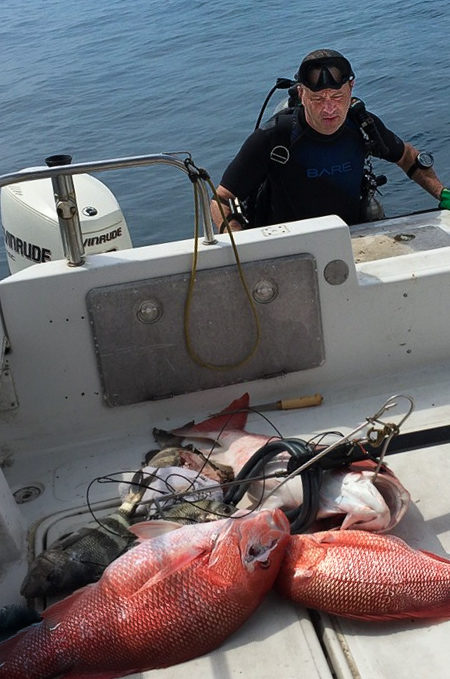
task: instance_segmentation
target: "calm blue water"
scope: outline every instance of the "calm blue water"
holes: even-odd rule
[[[72,3],[61,0],[3,0],[0,11],[1,174],[42,164],[47,155],[70,152],[76,162],[140,154],[190,150],[197,165],[206,168],[217,184],[225,167],[253,127],[264,97],[279,75],[292,77],[303,55],[320,47],[338,48],[350,59],[357,77],[355,93],[400,136],[434,153],[439,176],[450,184],[450,130],[448,122],[450,98],[449,13],[443,0],[375,0],[367,5],[353,0],[296,2],[265,0],[202,1],[198,0],[78,0]],[[184,174],[172,168],[155,166],[132,171],[104,173],[98,176],[116,193],[127,220],[135,245],[189,237],[193,234],[191,186]],[[435,201],[410,181],[397,168],[381,162],[375,167],[389,176],[383,191],[386,213],[393,215],[435,206]],[[0,243],[0,277],[7,274],[5,251]]]

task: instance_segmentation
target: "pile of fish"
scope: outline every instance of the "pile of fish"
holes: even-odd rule
[[[197,424],[191,423],[170,432],[155,428],[153,433],[162,450],[148,454],[142,471],[151,481],[142,501],[147,507],[147,515],[170,519],[170,508],[178,504],[181,500],[172,496],[184,492],[188,493],[186,499],[195,504],[199,497],[207,497],[214,502],[222,502],[225,495],[224,489],[242,470],[258,450],[274,440],[273,436],[247,432],[245,428],[249,407],[249,395],[245,394],[240,398],[235,400],[221,413]],[[324,471],[321,477],[319,506],[316,518],[318,522],[335,517],[334,526],[382,532],[390,531],[406,513],[410,500],[409,493],[395,476],[384,464],[374,476],[376,463],[368,458],[342,468]],[[302,477],[296,476],[283,483],[276,477],[286,471],[289,460],[288,453],[281,453],[264,465],[264,479],[249,484],[246,496],[250,507],[280,508],[286,511],[301,505],[303,500]],[[127,491],[126,484],[130,479],[125,478],[120,490],[124,498]],[[196,520],[202,520],[202,513],[198,512]]]
[[[132,522],[140,518],[155,518],[182,523],[196,523],[228,517],[236,511],[236,506],[224,503],[224,488],[234,479],[256,451],[269,442],[274,437],[245,431],[250,397],[245,394],[228,406],[223,413],[196,424],[191,423],[171,432],[154,428],[154,436],[161,449],[147,453],[142,467],[133,474],[124,474],[119,490],[123,504],[109,516],[88,525],[73,533],[61,537],[35,558],[21,587],[21,594],[28,599],[66,593],[99,579],[106,566],[134,544],[134,538],[128,530]],[[403,517],[409,504],[409,494],[392,472],[384,465],[373,482],[375,462],[369,459],[338,469],[324,471],[321,478],[318,509],[315,526],[316,530],[329,526],[383,532],[391,530]],[[287,512],[303,503],[302,479],[298,475],[282,485],[279,478],[269,478],[249,484],[246,508],[280,508]],[[264,466],[266,476],[285,471],[290,456],[281,454]],[[161,531],[161,524],[154,523],[155,534]]]
[[[290,457],[282,452],[263,467],[266,477],[250,484],[244,500],[237,505],[225,502],[226,491],[255,453],[269,442],[270,437],[245,431],[249,401],[247,393],[219,414],[197,424],[191,423],[173,431],[153,430],[161,450],[151,451],[133,476],[124,474],[119,490],[123,504],[108,517],[57,541],[34,559],[20,591],[27,599],[69,592],[73,593],[42,612],[42,620],[0,643],[0,679],[49,679],[53,677],[92,676],[112,679],[136,672],[172,665],[211,651],[247,620],[272,586],[295,603],[337,615],[364,620],[450,618],[450,560],[413,549],[397,537],[386,534],[403,518],[409,503],[409,494],[388,467],[367,459],[344,467],[322,471],[317,516],[306,534],[290,534],[289,511],[303,503],[302,477],[296,475],[283,484],[280,475],[286,475]],[[193,624],[200,633],[190,634]]]

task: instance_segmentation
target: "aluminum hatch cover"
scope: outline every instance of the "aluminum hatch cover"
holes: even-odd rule
[[[187,349],[184,328],[184,316],[190,273],[176,274],[92,289],[87,293],[87,303],[105,400],[111,406],[125,405],[317,367],[325,361],[316,264],[312,254],[298,255],[243,263],[242,270],[260,322],[260,340],[254,354],[242,365],[228,369],[209,368],[194,361]],[[256,323],[235,265],[197,271],[190,312],[189,337],[196,355],[205,363],[226,365],[239,363],[253,351],[256,335]]]

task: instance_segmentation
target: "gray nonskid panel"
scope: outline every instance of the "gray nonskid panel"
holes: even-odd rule
[[[249,360],[238,368],[216,369],[206,367],[193,360],[187,349],[184,328],[184,317],[190,274],[183,273],[92,289],[87,295],[87,305],[94,336],[95,348],[106,402],[112,406],[125,405],[316,367],[325,361],[316,264],[313,255],[304,254],[241,264],[252,299],[256,289],[262,289],[263,295],[272,289],[275,294],[271,301],[255,302],[261,330],[260,340],[256,350]],[[245,359],[252,351],[256,337],[256,324],[235,265],[197,271],[191,306],[189,333],[192,348],[201,361],[216,365],[234,365]]]

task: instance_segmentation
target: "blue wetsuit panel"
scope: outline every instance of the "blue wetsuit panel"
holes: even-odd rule
[[[276,163],[270,163],[269,175],[272,191],[272,211],[274,217],[283,216],[283,221],[289,219],[310,217],[329,214],[338,214],[347,224],[355,223],[359,217],[360,195],[365,153],[364,145],[359,131],[347,122],[337,136],[333,135],[333,139],[316,135],[303,134],[296,144],[295,140],[291,147],[290,159],[283,168],[275,167]],[[277,199],[282,193],[282,201]]]

